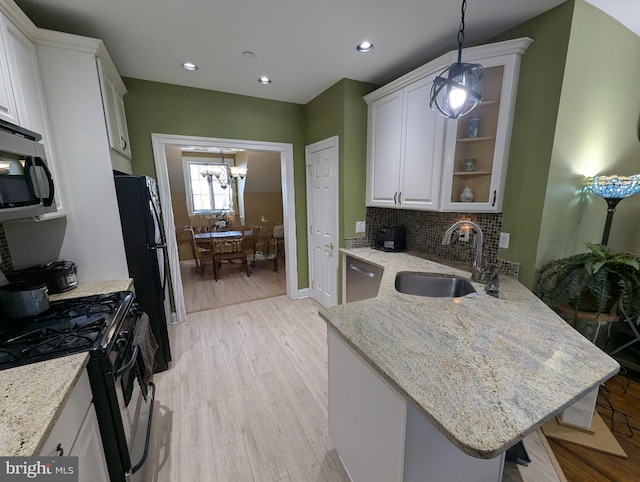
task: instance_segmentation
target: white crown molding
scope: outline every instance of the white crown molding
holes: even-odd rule
[[[38,29],[38,28],[16,4],[11,0],[0,0],[0,9],[12,23],[18,27],[27,37],[31,38]]]

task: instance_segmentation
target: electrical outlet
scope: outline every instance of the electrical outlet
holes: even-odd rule
[[[507,248],[509,247],[510,237],[510,233],[501,232],[500,235],[499,244],[499,248]]]
[[[460,228],[459,233],[458,239],[461,243],[462,242],[468,243],[470,240],[470,229],[469,229],[465,226],[464,226]]]
[[[355,231],[357,233],[365,233],[366,231],[366,225],[365,221],[358,221],[356,222]]]

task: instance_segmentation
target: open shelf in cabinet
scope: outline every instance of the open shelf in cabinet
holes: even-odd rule
[[[500,98],[504,69],[502,65],[485,69],[486,85],[485,101],[478,105],[473,112],[458,120],[457,132],[450,201],[455,204],[460,202],[460,195],[466,187],[471,188],[474,196],[473,203],[491,203],[491,187],[494,170],[494,160],[498,119],[500,108]],[[465,159],[475,159],[475,168],[472,172],[465,169]],[[470,128],[475,123],[477,130]]]

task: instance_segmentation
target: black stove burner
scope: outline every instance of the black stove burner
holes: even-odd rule
[[[106,326],[106,321],[104,317],[85,324],[74,323],[71,327],[59,329],[50,327],[38,328],[10,339],[3,343],[0,347],[0,364],[4,361],[3,353],[8,357],[7,360],[17,360],[26,357],[50,353],[56,353],[60,351],[67,352],[71,350],[91,347]]]
[[[7,368],[84,351],[95,350],[111,341],[118,325],[131,304],[133,296],[129,291],[112,293],[50,302],[51,308],[38,316],[5,322],[0,331],[0,369]]]

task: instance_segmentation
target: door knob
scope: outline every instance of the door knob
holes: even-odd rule
[[[330,244],[326,244],[323,246],[330,248],[332,251],[334,247],[334,244],[332,243],[328,243]]]

